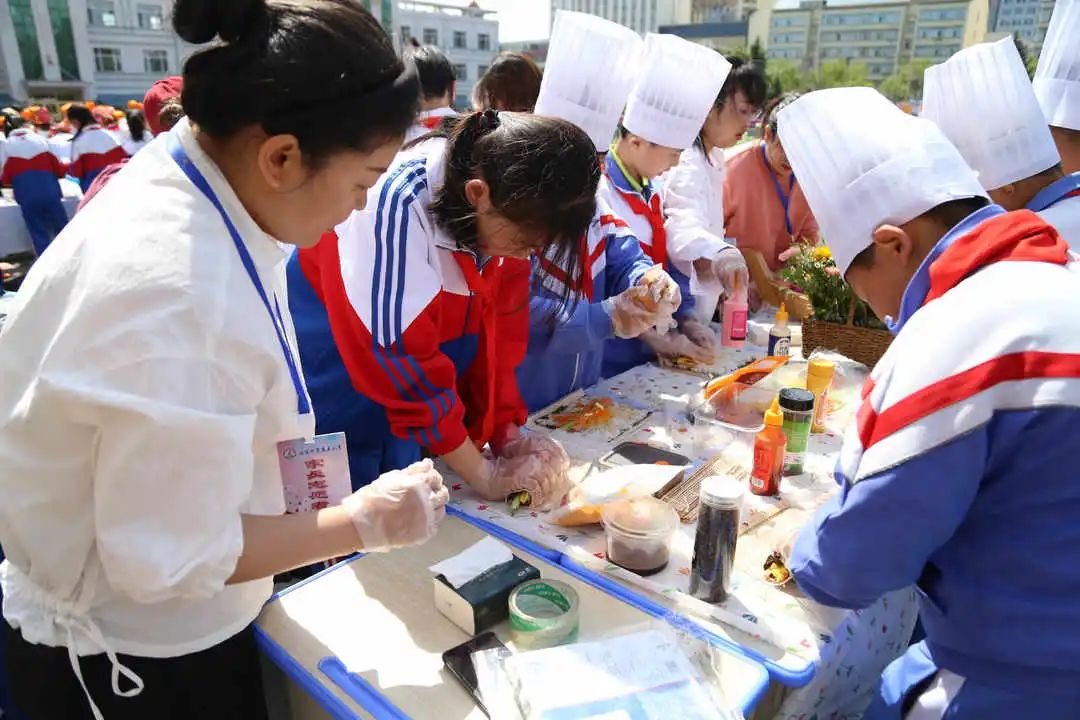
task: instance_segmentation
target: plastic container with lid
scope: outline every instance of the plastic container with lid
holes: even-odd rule
[[[726,476],[711,476],[702,482],[700,494],[701,503],[695,536],[694,553],[691,568],[689,593],[695,598],[712,603],[723,602],[729,593],[739,530],[744,492],[743,485],[738,479]]]
[[[607,540],[607,557],[612,563],[643,576],[654,574],[665,568],[669,560],[672,540],[679,523],[678,514],[670,505],[649,495],[610,503],[601,512]]]

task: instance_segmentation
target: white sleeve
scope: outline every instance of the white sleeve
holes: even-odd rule
[[[713,185],[704,166],[705,159],[685,158],[665,176],[664,189],[665,228],[667,232],[667,248],[672,258],[681,263],[690,263],[700,258],[710,258],[732,246],[723,239],[722,212],[719,219],[722,227],[716,228],[716,219],[710,218],[708,207],[708,195]]]

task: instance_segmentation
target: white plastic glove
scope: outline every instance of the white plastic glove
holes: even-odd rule
[[[440,473],[435,470],[430,460],[423,460],[404,469],[385,473],[369,485],[346,497],[342,502],[361,540],[363,552],[382,552],[425,542],[435,534],[438,525],[445,515],[445,506],[449,498]]]
[[[701,362],[711,362],[715,356],[711,350],[707,351],[700,346],[694,343],[686,336],[677,331],[671,331],[661,334],[651,330],[640,337],[658,356],[670,359],[682,357],[688,357]]]
[[[612,318],[613,326],[616,336],[623,338],[633,338],[650,328],[655,328],[662,333],[675,326],[673,315],[681,304],[681,292],[677,283],[662,268],[655,268],[644,274],[634,286],[611,298],[604,300],[604,307]]]
[[[696,346],[701,349],[702,355],[707,356],[706,361],[715,359],[718,342],[717,334],[707,325],[694,317],[685,317],[680,322],[680,332],[684,335]]]
[[[741,288],[745,292],[749,285],[749,272],[745,260],[742,255],[737,249],[731,248],[722,251],[714,257],[712,264],[712,271],[724,289],[725,294],[729,296]]]
[[[570,490],[571,485],[568,475],[570,461],[561,445],[547,437],[536,434],[525,434],[505,446],[502,456],[492,460],[486,457],[481,486],[473,485],[474,489],[489,501],[502,501],[519,492],[527,492],[529,496],[529,506],[538,509],[550,509],[556,507]]]

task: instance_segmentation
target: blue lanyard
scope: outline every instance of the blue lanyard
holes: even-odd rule
[[[1077,192],[1080,188],[1080,172],[1076,172],[1058,179],[1042,190],[1031,199],[1025,208],[1036,212],[1041,212],[1069,197],[1075,197]]]
[[[771,177],[778,198],[783,208],[787,232],[789,236],[793,236],[793,228],[789,213],[789,203],[795,180],[794,173],[790,177],[789,182],[788,195],[784,194],[777,176],[769,164],[766,154],[764,142],[761,146],[761,151],[763,162]]]
[[[236,227],[208,182],[184,150],[174,134],[170,132],[166,139],[167,147],[171,156],[193,185],[201,191],[219,213],[233,241],[243,265],[273,324],[286,361],[297,398],[298,413],[303,416],[311,412],[310,402],[301,382],[299,372],[291,350],[286,340],[283,317],[275,294],[273,310],[255,268],[253,260]]]

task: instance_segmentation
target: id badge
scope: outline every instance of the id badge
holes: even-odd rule
[[[320,510],[339,504],[352,492],[345,434],[340,432],[313,436],[312,440],[298,439],[278,442],[279,465],[283,481],[286,512],[296,513]]]

